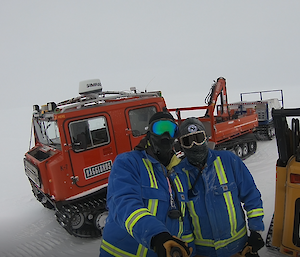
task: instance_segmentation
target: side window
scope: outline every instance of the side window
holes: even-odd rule
[[[148,127],[148,122],[151,116],[155,113],[156,113],[156,108],[153,106],[148,106],[150,107],[146,107],[132,110],[129,111],[129,116],[132,133],[132,135],[136,137],[141,135],[146,134]]]
[[[105,117],[101,116],[101,117],[92,118],[78,121],[71,122],[69,125],[70,134],[74,151],[80,151],[92,148],[109,143],[110,141],[108,132],[107,123]]]

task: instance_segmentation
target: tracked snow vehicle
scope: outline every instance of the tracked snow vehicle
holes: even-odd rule
[[[198,117],[202,122],[206,128],[207,133],[209,137],[209,147],[218,150],[228,150],[233,152],[243,160],[256,152],[257,144],[256,138],[253,133],[258,125],[258,118],[255,110],[251,108],[246,112],[240,113],[230,112],[228,106],[229,106],[228,102],[226,85],[226,81],[223,77],[219,77],[213,84],[210,91],[205,100],[206,105],[204,106],[176,108],[169,109],[170,112],[174,112],[177,116],[179,124],[183,119],[183,115],[189,112],[188,116]],[[199,117],[195,113],[199,111],[204,111],[204,115]]]
[[[57,221],[72,235],[82,237],[100,237],[107,216],[106,205],[106,192],[109,176],[113,161],[117,154],[133,149],[145,134],[147,129],[149,119],[155,112],[160,111],[165,107],[165,101],[159,92],[145,92],[137,93],[135,89],[129,92],[102,91],[100,80],[81,81],[79,90],[80,96],[56,104],[52,102],[42,106],[34,105],[32,123],[35,144],[25,155],[24,161],[25,171],[31,184],[34,195],[44,206],[55,210]]]
[[[240,114],[245,113],[250,110],[254,110],[258,116],[258,126],[255,131],[255,135],[258,140],[272,140],[275,136],[275,131],[273,119],[272,114],[272,109],[280,109],[284,107],[283,96],[283,90],[264,90],[266,91],[249,92],[241,93],[240,96],[241,101],[236,103],[229,104],[230,111],[233,113]],[[259,99],[254,101],[245,101],[242,97],[246,95],[250,96],[249,95],[257,97],[259,94]],[[264,96],[276,93],[274,94],[280,94],[280,98],[265,98]]]

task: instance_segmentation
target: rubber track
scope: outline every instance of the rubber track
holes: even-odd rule
[[[85,214],[94,214],[106,211],[106,199],[102,197],[98,196],[93,196],[71,204],[64,204],[60,207],[57,207],[55,215],[60,225],[66,229],[68,233],[76,237],[91,238],[96,238],[101,236],[101,231],[95,227],[93,220],[86,222],[78,229],[73,229],[72,225],[72,221],[75,216],[80,214],[81,212],[84,216],[88,216]],[[87,218],[84,219],[87,220]]]
[[[226,142],[220,144],[215,147],[215,150],[229,150],[233,151],[236,146],[240,145],[240,146],[245,143],[249,143],[253,142],[255,145],[255,147],[253,151],[251,151],[249,150],[247,155],[243,156],[242,155],[242,159],[246,159],[247,158],[256,152],[256,140],[255,136],[251,133],[251,134],[242,135],[242,136],[232,139]]]

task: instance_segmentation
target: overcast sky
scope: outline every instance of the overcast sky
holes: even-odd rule
[[[30,112],[33,104],[45,104],[51,101],[57,102],[78,96],[78,87],[79,81],[96,78],[101,80],[104,90],[126,90],[134,86],[140,90],[161,90],[169,107],[176,107],[202,105],[213,81],[221,76],[226,77],[229,102],[238,101],[240,92],[283,89],[286,107],[300,107],[299,101],[300,22],[300,1],[258,0],[247,1],[237,0],[224,1],[134,0],[53,0],[49,1],[27,0],[1,0],[0,17],[1,34],[0,49],[0,74],[1,100],[0,105],[2,109],[16,106],[28,108]]]

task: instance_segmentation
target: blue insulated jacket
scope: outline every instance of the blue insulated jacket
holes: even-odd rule
[[[207,163],[196,183],[193,191],[189,193],[190,201],[188,205],[188,209],[192,218],[193,229],[195,238],[196,252],[198,255],[211,257],[218,256],[226,257],[234,255],[242,250],[248,238],[245,218],[245,214],[247,217],[249,230],[264,231],[263,216],[263,211],[261,195],[255,184],[252,176],[247,168],[241,160],[236,155],[229,151],[221,151],[209,150]],[[189,188],[191,188],[199,172],[199,170],[190,164],[186,158],[179,164],[180,170],[178,173],[182,181],[188,179]],[[243,203],[244,209],[242,208]]]
[[[109,179],[107,198],[107,205],[109,213],[103,233],[103,239],[101,243],[100,254],[101,257],[112,256],[137,256],[141,257],[146,256],[150,256],[157,257],[157,255],[150,247],[152,237],[162,232],[168,232],[172,235],[176,236],[187,242],[194,248],[193,239],[189,218],[187,214],[186,202],[188,201],[187,192],[188,191],[187,184],[182,184],[174,171],[170,176],[176,189],[181,211],[184,216],[183,223],[181,218],[177,219],[172,219],[168,217],[168,212],[170,208],[170,189],[175,199],[175,194],[165,175],[167,172],[166,168],[156,160],[143,151],[134,150],[130,152],[120,154],[115,159]],[[181,161],[175,156],[173,156],[171,163],[177,164]]]

